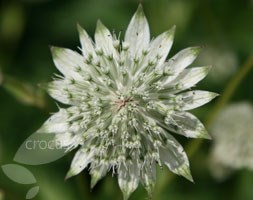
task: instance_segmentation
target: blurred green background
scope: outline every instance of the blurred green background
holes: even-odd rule
[[[221,93],[221,98],[226,91],[227,85],[231,84],[237,77],[241,68],[246,65],[252,65],[253,45],[253,0],[145,0],[141,1],[130,0],[3,0],[0,4],[0,108],[0,165],[11,163],[16,151],[26,138],[34,132],[48,117],[53,112],[57,110],[56,104],[38,85],[50,81],[53,74],[57,72],[52,60],[49,49],[49,45],[60,46],[75,49],[80,46],[75,24],[79,23],[93,36],[97,19],[101,19],[106,26],[118,33],[125,30],[140,1],[143,5],[144,10],[150,24],[151,34],[155,36],[175,24],[177,28],[174,44],[169,56],[186,47],[200,45],[205,47],[195,64],[200,65],[213,65],[213,69],[205,80],[201,82],[198,88]],[[191,168],[195,184],[189,182],[180,177],[175,177],[166,169],[158,169],[157,186],[154,193],[153,200],[163,200],[167,199],[180,200],[186,199],[191,200],[223,200],[227,199],[234,200],[253,200],[253,172],[243,169],[234,173],[224,181],[218,181],[211,176],[208,160],[212,141],[203,141],[202,145],[177,136],[184,146],[194,145],[186,150],[190,151],[196,144],[198,148],[190,158]],[[64,178],[70,164],[73,153],[50,164],[38,166],[26,166],[34,175],[40,188],[39,195],[33,199],[44,200],[76,200],[84,199],[91,200],[122,199],[122,195],[117,184],[117,179],[109,174],[90,192],[89,186],[90,178],[87,169],[80,175],[64,182]],[[12,182],[0,171],[0,200],[14,200],[25,199],[26,192],[34,185],[23,185]],[[253,102],[253,73],[248,70],[241,80],[237,83],[238,87],[229,98],[230,102],[245,101]],[[193,112],[203,121],[206,121],[215,106],[219,99]],[[141,185],[130,199],[147,199],[147,195]]]

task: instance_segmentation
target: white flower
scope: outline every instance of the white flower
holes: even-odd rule
[[[51,96],[63,104],[71,105],[67,108],[62,108],[48,119],[38,132],[56,134],[57,140],[62,140],[63,146],[69,150],[80,146],[72,162],[67,178],[76,175],[88,166],[92,177],[91,188],[110,170],[118,175],[118,183],[124,195],[124,200],[128,198],[141,182],[150,194],[155,184],[156,178],[156,164],[165,165],[173,172],[192,180],[189,168],[189,162],[182,146],[170,134],[175,133],[192,138],[209,138],[208,134],[200,121],[188,111],[207,103],[217,95],[211,92],[196,90],[186,91],[206,76],[210,68],[209,66],[190,68],[186,69],[195,59],[200,51],[199,47],[186,48],[167,61],[165,61],[173,42],[175,27],[172,28],[150,41],[149,27],[141,6],[139,6],[126,31],[124,41],[121,41],[114,35],[98,20],[94,43],[84,29],[78,26],[82,48],[82,55],[74,51],[62,48],[52,47],[52,52],[54,63],[63,76],[58,76],[48,86],[48,91]]]
[[[244,168],[253,169],[253,147],[252,143],[253,139],[253,107],[250,103],[246,102],[237,103],[231,104],[224,108],[214,122],[211,128],[211,133],[214,139],[214,142],[211,153],[211,171],[216,178],[221,179],[226,178],[228,172],[238,169]]]

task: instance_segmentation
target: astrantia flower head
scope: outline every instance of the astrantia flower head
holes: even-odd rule
[[[215,120],[211,128],[211,133],[214,139],[214,142],[211,153],[210,166],[211,171],[215,178],[222,179],[226,178],[228,174],[234,170],[245,168],[253,170],[253,144],[252,146],[253,136],[252,132],[253,128],[253,107],[251,103],[247,102],[240,102],[231,104],[222,109],[220,113]]]
[[[172,133],[176,133],[190,138],[209,138],[208,134],[200,121],[187,111],[209,102],[217,94],[209,92],[196,90],[186,91],[207,75],[210,67],[198,67],[186,69],[195,59],[201,48],[195,47],[184,49],[167,61],[165,61],[173,42],[175,27],[171,28],[151,41],[149,27],[141,6],[139,6],[126,31],[124,40],[121,41],[114,35],[98,20],[94,43],[83,28],[77,26],[80,36],[82,55],[74,51],[67,49],[52,47],[52,52],[54,63],[63,76],[57,76],[48,86],[48,91],[51,96],[63,104],[71,105],[67,108],[62,108],[45,122],[39,132],[56,134],[56,139],[68,150],[79,147],[72,162],[67,178],[76,175],[88,166],[92,178],[91,188],[109,171],[118,176],[118,182],[126,200],[141,182],[150,195],[155,184],[156,178],[156,164],[165,165],[173,172],[192,180],[189,168],[189,161],[181,145],[173,138]]]

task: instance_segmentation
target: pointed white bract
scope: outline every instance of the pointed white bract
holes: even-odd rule
[[[195,108],[199,107],[209,102],[217,96],[219,95],[216,93],[206,91],[196,90],[194,91],[190,91],[184,92],[178,95],[177,96],[178,101],[181,101],[181,105],[183,110],[191,110]]]
[[[129,47],[129,52],[132,58],[136,58],[140,57],[143,52],[143,51],[147,51],[147,48],[149,44],[150,38],[150,32],[148,23],[146,18],[143,12],[142,6],[139,6],[136,12],[132,18],[130,22],[126,31],[125,38],[125,42],[128,43]]]
[[[171,171],[192,181],[187,156],[182,147],[171,135],[175,133],[192,138],[209,138],[203,124],[193,115],[187,111],[203,105],[212,100],[217,94],[198,90],[187,91],[206,76],[210,67],[203,67],[187,68],[196,58],[200,51],[199,47],[186,48],[165,62],[172,45],[175,31],[175,26],[151,41],[148,23],[140,5],[130,22],[125,35],[125,40],[121,41],[104,26],[102,22],[98,21],[94,41],[88,36],[87,32],[78,25],[78,29],[80,37],[82,55],[74,51],[67,49],[52,47],[53,60],[57,68],[63,76],[58,76],[47,86],[48,92],[51,96],[60,102],[70,106],[69,108],[62,108],[56,113],[52,115],[37,132],[44,133],[56,133],[56,140],[62,142],[62,147],[69,151],[80,146],[73,160],[66,178],[76,175],[88,166],[92,178],[90,187],[94,187],[97,182],[111,170],[114,174],[118,174],[118,182],[125,199],[128,199],[141,182],[151,196],[156,180],[156,163],[167,166]]]
[[[94,152],[91,150],[83,149],[79,149],[81,150],[77,151],[72,161],[70,169],[66,176],[66,179],[78,174],[91,162],[94,155]]]
[[[138,186],[140,174],[140,169],[138,165],[138,161],[136,160],[129,160],[124,163],[120,163],[120,165],[118,169],[118,182],[119,186],[123,192],[124,200],[127,200],[130,196],[135,190]]]
[[[88,56],[96,57],[95,49],[94,48],[92,39],[91,39],[86,31],[79,25],[77,25],[77,28],[79,33],[80,41],[82,48],[82,53],[85,59],[87,59],[90,57]]]
[[[156,65],[156,69],[157,68],[162,64],[163,64],[168,55],[169,52],[172,46],[175,32],[176,27],[174,25],[172,28],[156,37],[154,40],[150,42],[149,46],[148,55],[146,58],[147,60],[151,60],[151,61],[155,59],[159,60]]]

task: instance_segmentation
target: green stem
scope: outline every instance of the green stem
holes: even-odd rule
[[[247,59],[238,72],[231,80],[228,84],[220,98],[218,100],[211,113],[209,114],[207,119],[205,123],[208,129],[213,122],[215,118],[219,113],[224,106],[228,103],[231,98],[242,81],[246,76],[253,68],[253,55]],[[154,195],[154,199],[158,198],[158,194],[161,194],[172,180],[176,176],[172,176],[171,172],[166,174],[163,174],[160,181],[159,181]],[[188,153],[188,157],[191,158],[195,153],[201,145],[203,142],[203,140],[197,139],[198,140],[194,140],[188,144],[186,148],[186,152]]]

